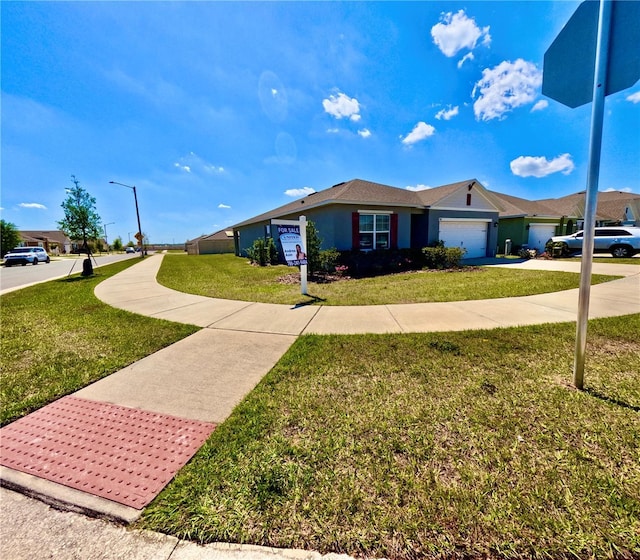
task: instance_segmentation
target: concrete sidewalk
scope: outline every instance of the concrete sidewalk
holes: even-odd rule
[[[156,282],[156,276],[162,261],[161,255],[149,259],[99,284],[95,291],[97,297],[112,306],[137,313],[218,330],[289,335],[387,333],[450,331],[516,326],[552,322],[576,321],[578,289],[548,294],[510,298],[439,303],[401,304],[373,306],[293,306],[233,301],[186,294],[163,287]],[[590,318],[613,316],[640,312],[640,265],[594,264],[592,273],[625,276],[621,279],[591,287]],[[513,268],[580,272],[580,263],[573,262],[529,260],[512,264],[496,264]],[[485,264],[496,261],[482,260]]]
[[[96,296],[109,305],[136,313],[202,327],[200,331],[75,393],[80,398],[189,419],[221,423],[274,365],[300,334],[402,333],[480,329],[576,320],[578,290],[524,297],[456,302],[370,306],[294,306],[232,301],[185,294],[158,285],[156,276],[162,262],[162,255],[154,255],[99,284],[95,290]],[[244,548],[227,545],[202,547],[160,535],[126,531],[103,522],[51,510],[46,506],[2,488],[2,558],[172,558],[321,558],[317,553],[302,551],[278,551],[257,547]],[[0,471],[3,483],[63,508],[127,522],[135,520],[142,512],[4,467]],[[623,275],[622,279],[591,287],[590,318],[640,313],[640,266],[595,264],[593,273]],[[514,268],[579,271],[579,262],[531,261],[506,265]]]

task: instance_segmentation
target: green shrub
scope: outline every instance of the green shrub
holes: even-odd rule
[[[547,254],[553,257],[568,257],[572,255],[566,243],[562,241],[552,242],[554,241],[549,240],[545,246],[545,250]]]
[[[445,247],[443,242],[438,242],[434,247],[423,247],[422,252],[424,259],[426,268],[440,270],[454,268],[460,268],[460,262],[467,250],[459,247]]]
[[[320,237],[319,232],[313,221],[307,221],[306,232],[306,248],[308,272],[311,276],[316,272],[323,270],[320,256],[321,252],[322,239]]]
[[[272,238],[264,239],[261,238],[254,241],[252,247],[246,249],[247,256],[253,264],[256,264],[260,266],[265,266],[278,263],[278,256],[277,249]]]
[[[319,269],[324,272],[328,272],[331,273],[335,271],[336,267],[339,263],[341,255],[339,251],[333,247],[329,249],[319,251]]]

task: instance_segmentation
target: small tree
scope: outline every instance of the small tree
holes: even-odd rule
[[[122,251],[123,247],[123,243],[121,237],[118,236],[113,242],[112,246],[115,252],[116,251]]]
[[[322,266],[320,254],[322,242],[315,224],[311,221],[307,221],[306,238],[307,247],[306,245],[308,271],[311,276],[317,271],[321,270]]]
[[[72,175],[73,188],[67,189],[68,197],[61,205],[64,211],[65,218],[58,222],[60,229],[70,238],[77,241],[82,240],[81,251],[87,253],[87,259],[83,268],[83,275],[87,276],[93,273],[90,258],[91,250],[88,241],[94,241],[100,238],[102,233],[100,216],[96,212],[95,206],[96,200],[85,189],[81,187],[76,177]]]
[[[6,222],[3,218],[0,222],[0,255],[2,256],[11,249],[19,245],[21,241],[21,238],[16,225],[10,222]]]

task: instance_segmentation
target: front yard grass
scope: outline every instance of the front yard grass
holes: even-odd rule
[[[260,267],[250,265],[247,259],[225,254],[192,256],[165,255],[157,279],[164,286],[184,292],[216,298],[294,305],[317,302],[326,305],[371,305],[455,301],[521,296],[579,288],[579,275],[573,273],[506,269],[497,267],[471,268],[458,271],[421,271],[326,283],[308,282],[308,291],[311,297],[301,296],[299,283],[293,284],[280,283],[277,279],[298,273],[297,267],[278,266]],[[613,280],[616,276],[592,275],[592,284]]]
[[[640,315],[591,320],[584,393],[571,388],[575,325],[570,323],[469,332],[394,335],[302,336],[295,344],[144,513],[138,526],[201,542],[236,542],[396,559],[431,558],[640,558]]]
[[[0,309],[2,324],[0,335],[2,371],[0,394],[2,406],[0,419],[2,426],[58,398],[73,392],[197,331],[197,327],[149,318],[113,308],[99,301],[93,293],[96,284],[138,262],[130,260],[97,268],[94,277],[84,278],[78,275],[25,288],[0,296]]]

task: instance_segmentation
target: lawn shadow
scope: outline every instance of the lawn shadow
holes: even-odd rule
[[[591,396],[614,405],[632,410],[636,412],[640,412],[640,406],[634,405],[613,397],[604,394],[594,389],[590,388],[585,388],[584,391]]]
[[[82,281],[86,281],[93,280],[101,275],[93,274],[88,276],[84,276],[80,273],[73,273],[75,274],[62,278],[56,279],[55,282],[60,283],[73,283]]]

